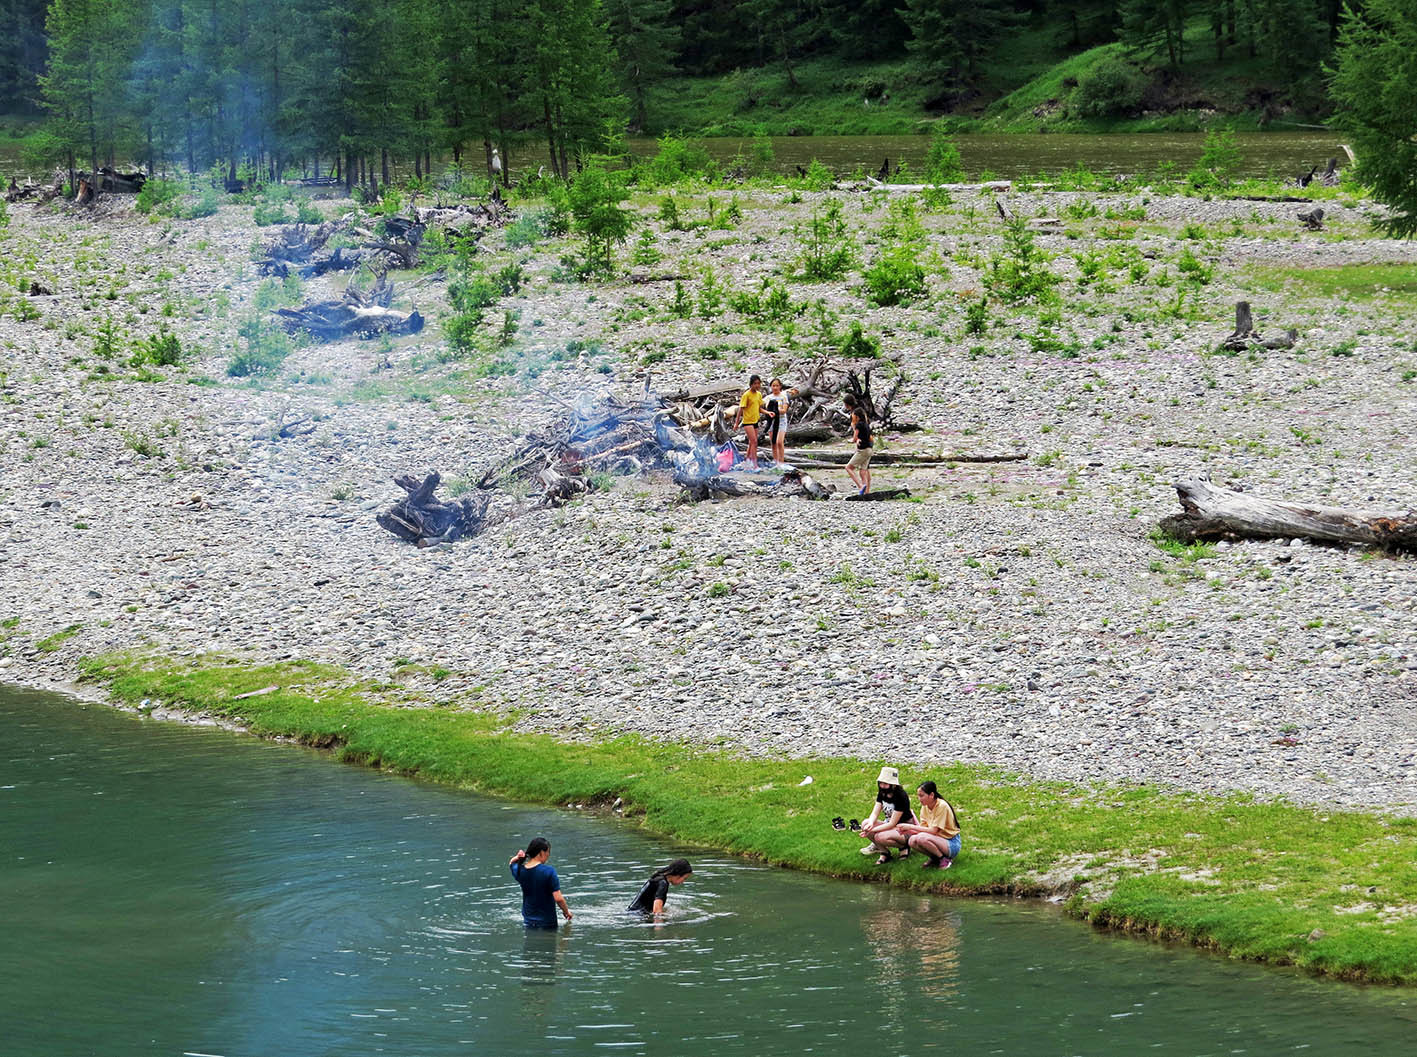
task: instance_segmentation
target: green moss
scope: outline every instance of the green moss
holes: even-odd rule
[[[820,873],[965,894],[1073,891],[1070,910],[1099,924],[1175,937],[1247,958],[1293,965],[1337,976],[1401,983],[1417,983],[1417,822],[1233,798],[1204,796],[1146,786],[1078,785],[1029,781],[987,767],[903,764],[908,782],[933,777],[962,813],[966,849],[948,875],[928,876],[911,859],[879,870],[857,854],[860,838],[830,829],[829,818],[866,812],[880,761],[844,759],[764,759],[631,737],[581,744],[512,731],[507,716],[449,708],[408,708],[382,702],[387,691],[328,666],[300,663],[252,667],[213,658],[187,664],[130,654],[87,659],[84,678],[103,684],[122,702],[154,701],[237,720],[259,735],[288,737],[333,750],[341,759],[491,793],[554,804],[624,802],[625,811],[657,833]],[[238,694],[276,688],[238,701]]]

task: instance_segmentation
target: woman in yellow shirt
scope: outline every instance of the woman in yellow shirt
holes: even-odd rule
[[[952,806],[938,795],[936,783],[927,780],[918,787],[918,809],[916,824],[902,824],[897,827],[900,832],[906,835],[909,847],[920,851],[927,857],[922,867],[934,869],[949,869],[960,850],[960,827]]]
[[[735,430],[742,424],[747,440],[746,460],[751,470],[758,470],[757,449],[758,442],[757,427],[761,414],[763,400],[761,375],[753,374],[750,379],[749,387],[742,396],[733,424]]]

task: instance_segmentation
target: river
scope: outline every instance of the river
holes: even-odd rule
[[[6,1057],[189,1055],[289,1057],[342,1054],[657,1054],[692,1055],[988,1053],[1018,1055],[1390,1054],[1407,1051],[1417,1030],[1417,1001],[1406,992],[1350,986],[1223,960],[1183,948],[1100,934],[1042,905],[928,897],[788,872],[654,840],[623,823],[510,803],[337,764],[320,754],[210,728],[149,721],[50,695],[0,688],[0,906],[4,912],[0,1007]],[[506,859],[534,834],[547,834],[576,920],[556,933],[524,931]],[[647,924],[621,911],[650,869],[681,853],[693,859],[695,876],[672,894],[663,925]]]
[[[1081,165],[1097,173],[1153,174],[1164,163],[1175,163],[1183,173],[1200,157],[1204,141],[1202,133],[1152,133],[1148,134],[962,134],[954,137],[968,177],[1016,178],[1054,174]],[[904,159],[920,177],[929,146],[928,136],[837,136],[773,137],[776,169],[788,174],[818,158],[837,174],[850,175],[858,169],[874,174],[888,158],[893,172]],[[1237,133],[1241,175],[1261,177],[1274,175],[1291,178],[1334,157],[1347,164],[1338,134],[1324,131]],[[723,137],[697,140],[719,164],[730,168],[736,155],[747,152],[752,142],[747,138]],[[545,163],[543,145],[532,142],[514,145],[510,152],[513,177]],[[23,170],[19,151],[0,140],[0,173]],[[633,138],[626,143],[632,155],[647,156],[658,150],[655,139]]]
[[[1201,156],[1205,137],[1200,133],[1155,133],[1147,134],[963,134],[953,137],[969,178],[993,177],[1009,179],[1054,174],[1081,165],[1096,173],[1153,174],[1163,163],[1175,163],[1183,173]],[[873,175],[887,158],[893,172],[904,159],[920,178],[930,143],[928,136],[810,136],[772,138],[776,167],[785,173],[810,164],[814,157],[838,174],[849,174],[859,168]],[[1344,166],[1348,163],[1337,134],[1320,130],[1236,134],[1241,175],[1259,177],[1277,175],[1290,178],[1336,156]],[[715,160],[728,167],[737,154],[749,152],[750,139],[725,137],[699,140]],[[638,155],[652,154],[658,147],[653,139],[630,140],[631,151]]]

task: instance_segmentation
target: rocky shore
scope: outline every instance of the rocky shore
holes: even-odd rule
[[[201,221],[152,221],[121,205],[102,216],[12,208],[0,333],[0,680],[37,685],[67,682],[81,656],[140,647],[167,654],[327,660],[388,684],[411,705],[513,710],[521,727],[587,738],[629,731],[762,753],[990,763],[1038,779],[1138,781],[1417,815],[1417,563],[1412,559],[1278,541],[1164,550],[1149,534],[1177,505],[1170,481],[1200,473],[1268,496],[1406,512],[1417,494],[1417,353],[1411,343],[1417,248],[1370,233],[1366,205],[1329,204],[1326,232],[1300,233],[1289,204],[1159,197],[1140,190],[1127,195],[1017,194],[1009,202],[1022,216],[1082,214],[1037,237],[1063,292],[1061,315],[996,308],[983,335],[963,327],[1002,241],[991,201],[960,196],[945,214],[921,214],[932,253],[928,298],[912,307],[867,308],[857,273],[838,283],[790,283],[793,297],[864,325],[909,375],[907,413],[928,431],[886,439],[892,449],[1028,451],[1027,462],[876,472],[878,487],[908,481],[917,502],[866,504],[755,499],[684,505],[667,481],[625,479],[562,510],[531,512],[466,543],[421,552],[380,530],[372,515],[396,497],[393,474],[438,469],[451,479],[472,474],[580,393],[658,387],[754,372],[791,375],[818,346],[810,307],[793,336],[754,328],[729,307],[680,319],[667,311],[674,282],[579,283],[556,278],[569,239],[516,250],[486,236],[487,263],[523,262],[519,333],[494,370],[447,358],[438,325],[410,339],[303,346],[259,383],[226,376],[240,323],[256,313],[251,208],[232,205]],[[651,272],[682,275],[690,297],[701,297],[705,267],[732,289],[753,289],[788,270],[818,196],[743,191],[735,230],[662,231],[652,195],[635,201],[663,259]],[[167,327],[190,353],[184,368],[140,371],[101,351],[105,320],[129,342]],[[1215,356],[1239,298],[1253,302],[1262,328],[1300,330],[1295,349]],[[1343,289],[1303,279],[1308,270],[1382,262],[1410,267],[1407,283]],[[839,195],[867,261],[889,210],[881,196]],[[433,321],[446,309],[443,283],[428,280],[404,295]],[[1090,257],[1130,247],[1102,282],[1087,279]],[[1205,284],[1183,285],[1176,263],[1187,254],[1212,272]],[[282,438],[280,423],[307,414],[314,432]],[[340,290],[342,277],[307,282],[309,295]]]

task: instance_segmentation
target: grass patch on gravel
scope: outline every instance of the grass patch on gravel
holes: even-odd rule
[[[1352,300],[1391,300],[1396,302],[1417,304],[1417,266],[1406,264],[1358,264],[1326,268],[1270,267],[1255,268],[1252,278],[1253,286],[1272,292],[1284,290],[1316,298],[1346,298]]]
[[[582,743],[511,731],[506,715],[379,704],[384,687],[359,681],[340,669],[303,662],[254,667],[215,657],[188,663],[147,656],[122,654],[86,659],[83,678],[104,685],[120,702],[159,704],[238,721],[257,735],[288,738],[332,750],[339,759],[523,800],[604,805],[623,797],[625,812],[656,833],[815,872],[959,894],[1068,892],[1070,911],[1099,924],[1185,940],[1232,954],[1343,977],[1397,983],[1417,982],[1417,819],[1325,811],[1231,797],[1198,796],[1154,787],[1033,782],[979,765],[921,766],[898,760],[909,785],[933,777],[962,815],[965,843],[960,860],[946,875],[927,875],[917,856],[878,870],[857,853],[861,838],[830,829],[831,817],[867,814],[880,761],[841,759],[766,759],[633,737]],[[279,689],[238,700],[236,696],[272,687]]]

